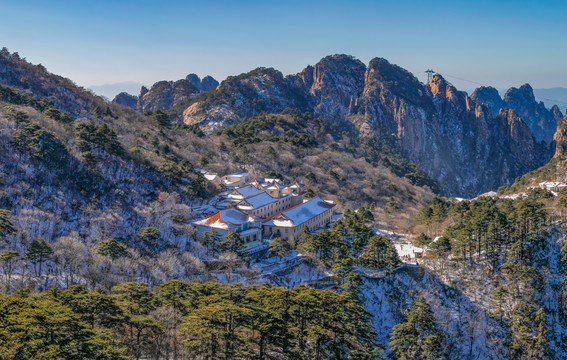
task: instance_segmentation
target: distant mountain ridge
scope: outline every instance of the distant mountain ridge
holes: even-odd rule
[[[143,86],[137,99],[137,109],[142,113],[147,110],[155,111],[158,110],[167,110],[195,97],[201,93],[217,87],[220,83],[210,76],[205,76],[202,80],[195,74],[189,74],[186,78],[176,81],[160,81],[156,83],[149,89]]]
[[[510,88],[505,94],[502,99],[496,89],[491,87],[481,87],[475,90],[471,96],[472,99],[477,100],[488,105],[494,114],[498,113],[501,109],[508,108],[512,109],[521,117],[525,120],[537,141],[544,141],[549,144],[553,141],[553,137],[558,123],[563,118],[559,108],[556,104],[550,109],[546,108],[543,102],[536,101],[533,89],[529,84],[525,84],[518,88]]]
[[[349,55],[327,56],[314,66],[308,66],[298,74],[285,76],[273,68],[259,68],[247,73],[227,78],[215,89],[195,97],[169,110],[171,114],[189,125],[199,126],[206,132],[212,132],[262,112],[279,113],[288,108],[310,111],[334,123],[354,124],[362,136],[372,137],[399,150],[408,161],[419,164],[439,182],[447,195],[471,196],[513,181],[517,177],[546,163],[555,153],[553,135],[562,115],[556,106],[550,110],[535,100],[532,89],[529,85],[509,90],[503,100],[494,89],[480,96],[485,89],[481,89],[470,97],[455,88],[438,74],[427,84],[423,84],[409,72],[380,58],[373,59],[368,66]],[[509,108],[514,111],[500,112]]]

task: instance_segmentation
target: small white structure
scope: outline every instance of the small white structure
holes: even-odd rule
[[[496,198],[498,196],[497,192],[493,191],[490,191],[488,192],[480,195],[476,198],[489,197]]]
[[[559,192],[566,188],[567,188],[567,184],[562,183],[562,182],[555,180],[553,181],[548,181],[540,183],[539,182],[539,187],[546,190],[554,192]]]
[[[248,172],[242,171],[240,172],[233,173],[227,175],[222,178],[223,184],[228,187],[232,187],[234,188],[241,187],[247,184],[250,180],[250,176]]]
[[[521,198],[526,198],[529,196],[524,192],[520,193],[512,194],[500,196],[501,199],[506,199],[515,200]]]
[[[196,170],[203,174],[203,175],[205,178],[207,180],[215,184],[216,185],[220,186],[222,182],[222,180],[217,174],[211,173],[203,169],[198,169],[194,169]]]

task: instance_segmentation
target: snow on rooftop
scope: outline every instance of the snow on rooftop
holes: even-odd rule
[[[246,203],[247,203],[255,209],[257,209],[267,205],[278,201],[282,199],[273,198],[268,194],[264,192],[260,192],[260,193],[254,196],[245,199]]]
[[[312,199],[288,210],[287,210],[276,216],[266,223],[266,225],[289,227],[297,226],[321,214],[335,206],[335,205],[327,202],[318,197]]]
[[[246,198],[247,198],[258,195],[259,194],[264,193],[264,192],[251,185],[250,185],[234,190],[239,193]]]
[[[249,223],[255,222],[254,216],[243,213],[236,209],[231,208],[231,209],[220,210],[214,214],[194,222],[195,225],[198,225],[228,230],[229,229],[236,228],[245,223]]]
[[[243,177],[249,174],[245,171],[242,171],[238,172],[226,175],[229,177]]]

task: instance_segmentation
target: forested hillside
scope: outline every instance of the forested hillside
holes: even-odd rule
[[[501,339],[499,357],[519,359],[565,358],[565,343],[566,315],[564,302],[567,294],[565,288],[566,258],[564,212],[567,194],[562,194],[558,199],[542,189],[530,193],[527,199],[519,200],[503,200],[486,197],[470,202],[455,203],[437,198],[431,205],[419,212],[418,221],[429,235],[443,235],[434,241],[423,234],[423,241],[431,250],[428,254],[427,266],[444,282],[460,291],[479,306],[479,310],[489,315],[497,322],[492,325],[501,328],[506,335]],[[476,331],[483,326],[474,320],[469,325]]]

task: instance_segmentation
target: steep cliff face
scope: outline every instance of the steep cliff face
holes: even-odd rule
[[[555,131],[558,123],[561,119],[559,109],[551,110],[547,109],[542,102],[537,102],[534,96],[532,87],[528,84],[524,84],[518,89],[513,87],[507,91],[503,99],[507,106],[515,111],[518,115],[524,119],[534,135],[537,141],[544,141],[548,144],[552,142]]]
[[[555,152],[554,157],[558,157],[564,154],[567,150],[567,112],[565,116],[559,123],[557,129],[554,135],[555,148]]]
[[[309,67],[298,75],[308,92],[311,104],[315,113],[333,122],[341,122],[356,104],[356,100],[361,94],[364,88],[364,79],[366,67],[362,62],[348,55],[333,55],[323,59],[313,67]]]
[[[541,165],[550,157],[549,151],[545,145],[536,143],[527,125],[514,112],[493,116],[488,107],[468,97],[448,83],[440,75],[435,75],[428,85],[424,86],[408,72],[382,59],[372,60],[367,72],[365,92],[359,101],[360,106],[359,113],[372,127],[374,135],[386,140],[390,137],[395,138],[397,146],[407,160],[421,165],[437,181],[448,195],[473,195],[509,182],[523,173]],[[524,150],[520,144],[526,144]]]
[[[115,96],[115,97],[112,102],[112,103],[125,107],[137,109],[137,105],[138,97],[127,93],[126,92],[122,92]]]
[[[501,109],[508,108],[513,109],[526,123],[532,132],[537,141],[544,141],[549,145],[553,140],[554,134],[558,124],[561,120],[562,116],[560,109],[555,105],[551,109],[547,109],[542,102],[537,102],[534,95],[532,87],[528,84],[524,84],[519,88],[510,88],[502,99],[496,89],[491,87],[481,87],[475,90],[471,97],[480,102],[488,105],[494,115],[498,114]]]

